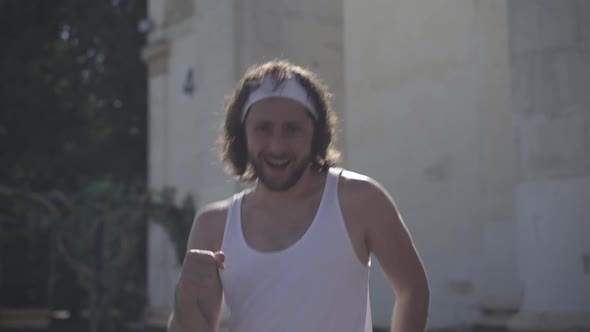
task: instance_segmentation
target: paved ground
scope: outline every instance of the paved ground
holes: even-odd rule
[[[53,327],[49,329],[4,329],[0,328],[0,332],[84,332],[85,326],[81,326],[80,324],[61,324]],[[431,332],[507,332],[507,330],[503,329],[469,328],[465,328],[463,329],[455,329],[435,330]],[[120,332],[165,332],[165,329],[149,328],[135,328],[124,331],[117,331]],[[374,332],[390,332],[384,329],[375,329]]]
[[[88,331],[87,321],[59,320],[53,322],[50,328],[44,329],[12,329],[0,328],[0,332],[84,332]],[[428,332],[509,332],[505,329],[494,329],[478,327],[472,327],[470,328],[466,327],[464,328],[437,330],[432,330]],[[139,324],[134,324],[125,329],[114,331],[108,331],[111,332],[166,332],[165,329],[159,328],[153,328],[142,326]],[[375,328],[373,332],[389,332],[388,330]]]

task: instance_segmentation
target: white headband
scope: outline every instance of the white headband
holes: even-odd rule
[[[283,80],[278,86],[275,79],[267,76],[263,80],[262,84],[258,88],[251,92],[249,97],[242,110],[241,122],[243,123],[250,108],[253,104],[259,101],[270,98],[286,98],[298,102],[303,105],[310,114],[317,120],[317,112],[310,99],[308,92],[301,85],[295,76],[292,76]]]

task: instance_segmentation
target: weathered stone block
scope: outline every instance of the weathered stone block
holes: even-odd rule
[[[587,138],[585,118],[581,115],[574,115],[547,121],[541,120],[520,126],[520,130],[517,134],[519,138],[519,172],[521,181],[529,181],[537,179],[545,179],[578,176],[586,173],[585,167],[586,161],[584,142]]]

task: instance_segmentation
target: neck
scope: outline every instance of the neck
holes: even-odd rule
[[[309,196],[310,192],[314,190],[318,183],[317,179],[321,176],[321,173],[308,167],[297,183],[287,190],[283,191],[271,191],[259,181],[257,181],[253,191],[253,195],[255,199],[266,204],[282,204],[299,200]]]

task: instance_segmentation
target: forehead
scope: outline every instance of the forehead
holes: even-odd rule
[[[308,112],[301,103],[285,98],[269,98],[257,102],[251,106],[245,122],[271,121],[275,122],[290,121],[312,121]]]

